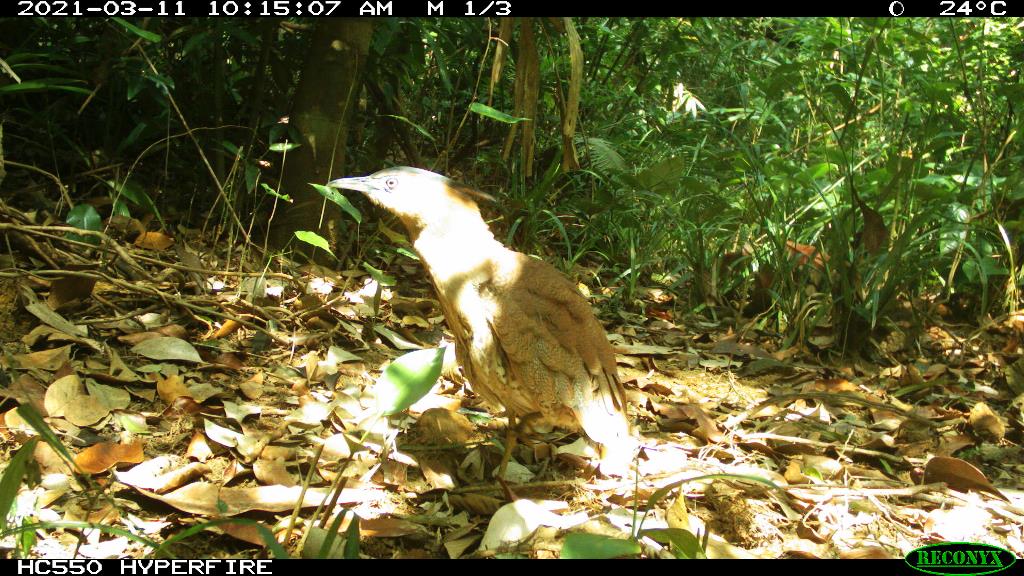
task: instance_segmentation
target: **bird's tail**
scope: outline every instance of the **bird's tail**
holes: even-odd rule
[[[584,431],[588,437],[602,445],[602,469],[606,471],[627,472],[639,446],[639,442],[632,434],[620,385],[609,378],[606,386],[599,386],[592,397],[585,399],[574,409]]]

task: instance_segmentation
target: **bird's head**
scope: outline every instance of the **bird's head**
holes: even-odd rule
[[[473,197],[491,199],[488,195],[463,186],[444,176],[422,169],[410,167],[393,167],[362,177],[350,177],[333,180],[327,184],[336,188],[354,190],[364,193],[370,200],[399,217],[410,231],[416,235],[426,228],[448,226],[454,218],[463,221],[473,216],[480,220],[479,210]]]

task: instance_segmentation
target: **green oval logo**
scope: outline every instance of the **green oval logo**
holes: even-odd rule
[[[1010,551],[988,544],[967,542],[947,542],[921,547],[910,551],[905,557],[906,563],[912,568],[921,572],[942,576],[984,575],[1000,572],[1012,566],[1018,560]]]

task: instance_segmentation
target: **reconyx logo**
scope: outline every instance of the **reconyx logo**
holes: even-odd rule
[[[963,542],[948,542],[923,547],[913,550],[906,555],[905,560],[910,567],[921,572],[943,576],[959,576],[970,575],[975,576],[1000,572],[1012,566],[1017,560],[1013,554],[1006,550],[987,544]]]

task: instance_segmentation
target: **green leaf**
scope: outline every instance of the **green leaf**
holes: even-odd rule
[[[270,145],[269,148],[270,151],[279,152],[286,152],[296,148],[300,146],[300,144],[291,142],[282,142],[280,143],[275,143]]]
[[[162,39],[160,35],[140,28],[121,18],[115,17],[111,19],[116,22],[132,33],[150,42],[160,42]]]
[[[573,533],[566,536],[561,550],[560,559],[607,559],[625,556],[631,556],[639,554],[641,550],[639,543],[633,540],[616,538],[602,535],[581,533]]]
[[[434,349],[425,349],[408,353],[396,359],[383,372],[376,385],[378,408],[381,414],[390,415],[403,411],[428,393],[439,378],[443,362],[445,346]]]
[[[332,252],[326,239],[312,231],[295,231],[295,236],[301,241],[324,250],[333,256],[335,255]]]
[[[394,277],[386,274],[383,271],[376,268],[369,264],[364,262],[362,265],[370,274],[372,278],[382,286],[396,286],[397,281]]]
[[[434,143],[435,139],[426,129],[403,116],[388,114],[384,114],[380,116],[386,117],[393,118],[408,124],[414,128],[418,132],[422,135]]]
[[[4,530],[8,529],[8,517],[21,484],[26,475],[28,465],[40,438],[36,437],[31,439],[20,448],[10,460],[0,479],[0,529]]]
[[[162,336],[143,340],[131,348],[132,352],[153,360],[184,361],[198,363],[203,361],[195,348],[188,341],[175,337]]]
[[[76,228],[93,231],[99,231],[102,227],[101,217],[94,207],[88,204],[79,204],[70,210],[67,216],[66,223]],[[92,236],[86,236],[75,234],[68,234],[69,239],[95,245],[99,245],[99,238]]]
[[[114,180],[106,180],[105,182],[114,192],[115,203],[123,199],[126,199],[133,204],[141,207],[153,214],[162,225],[165,224],[159,211],[154,202],[139,183],[132,179],[128,179],[122,182]],[[127,209],[124,214],[127,215]]]
[[[293,201],[289,195],[285,194],[281,194],[276,191],[271,187],[265,183],[261,183],[261,186],[267,194],[286,202],[292,203]]]
[[[346,531],[346,537],[343,554],[343,558],[348,559],[358,559],[360,547],[360,533],[359,524],[360,518],[357,514],[353,513],[353,517]]]
[[[469,105],[469,110],[485,117],[493,119],[506,124],[514,124],[529,120],[529,118],[525,118],[515,117],[478,102],[475,102]]]
[[[43,81],[28,81],[0,86],[0,94],[11,93],[17,93],[56,90],[60,90],[87,95],[91,94],[91,90],[74,86]]]
[[[102,229],[101,217],[93,206],[88,204],[80,204],[69,211],[66,222],[70,225],[81,229],[93,231],[98,231]]]
[[[674,555],[678,558],[696,559],[706,557],[705,551],[699,539],[694,534],[687,530],[678,528],[659,528],[657,529],[649,529],[640,531],[640,536],[645,537],[649,537],[662,544],[670,544]]]
[[[122,216],[126,218],[131,218],[131,212],[129,208],[127,203],[122,200],[118,199],[113,202],[111,212],[112,216]]]
[[[16,410],[19,416],[33,428],[47,444],[71,466],[74,471],[78,469],[73,457],[68,450],[58,438],[51,428],[47,425],[39,413],[29,404],[19,406]]]
[[[310,183],[320,194],[330,201],[334,203],[351,216],[357,223],[361,223],[362,219],[360,211],[350,203],[348,199],[336,189],[328,186]]]
[[[418,261],[420,260],[419,256],[415,253],[403,247],[396,248],[397,253]]]

